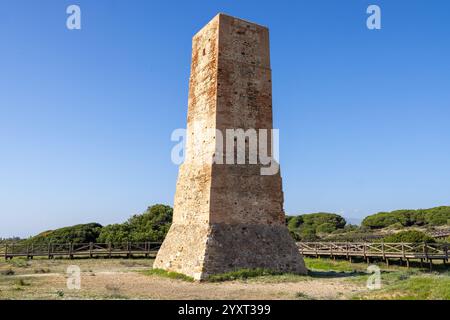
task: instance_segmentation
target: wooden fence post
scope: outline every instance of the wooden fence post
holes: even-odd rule
[[[91,259],[93,256],[93,244],[91,241],[89,244],[89,255]]]
[[[364,259],[367,260],[367,251],[366,253],[367,249],[366,251],[367,246],[365,242],[363,244],[363,251]]]
[[[334,243],[330,242],[330,254],[331,258],[334,258],[333,251],[333,244]]]
[[[349,244],[347,241],[346,246],[346,256],[348,260],[349,258]]]
[[[423,245],[423,250],[424,256],[426,260],[427,262],[428,260],[428,249],[427,244],[425,241]]]
[[[385,245],[383,241],[382,244],[382,251],[383,259],[384,259],[387,266],[389,266],[389,259],[390,258],[386,257]]]
[[[445,261],[447,264],[448,260],[448,245],[447,243],[444,247],[445,257]]]
[[[8,258],[8,244],[5,244],[5,251],[4,256],[6,261]]]
[[[402,242],[402,256],[405,260],[406,259],[405,246],[404,242],[403,244]]]
[[[113,257],[112,256],[112,244],[110,241],[108,244],[109,258]]]

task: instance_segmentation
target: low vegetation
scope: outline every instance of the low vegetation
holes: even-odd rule
[[[241,269],[221,274],[211,275],[208,279],[209,282],[220,282],[225,281],[242,280],[246,280],[250,278],[281,275],[284,273],[271,270],[260,268],[255,269]]]
[[[170,227],[172,221],[173,209],[169,206],[159,204],[149,207],[143,214],[132,216],[129,220],[122,224],[115,224],[104,227],[101,231],[96,242],[107,242],[118,243],[130,241],[133,242],[143,242],[147,241],[156,242],[162,242],[166,235]]]
[[[443,206],[429,209],[409,210],[400,210],[389,212],[382,212],[366,217],[362,223],[363,226],[371,229],[379,229],[388,227],[397,224],[404,227],[419,226],[435,226],[450,225],[450,206]]]
[[[193,278],[183,274],[175,272],[171,272],[161,269],[151,269],[143,272],[146,275],[155,276],[159,276],[172,279],[181,280],[190,282],[194,282]]]
[[[337,214],[331,213],[317,213],[286,217],[286,223],[290,233],[296,241],[374,241],[397,242],[432,242],[436,241],[430,236],[432,229],[450,227],[450,207],[437,207],[437,208],[414,210],[399,210],[391,212],[383,212],[368,216],[363,221],[361,226],[347,224],[345,218]],[[33,237],[23,240],[18,238],[0,239],[0,244],[10,243],[14,242],[27,245],[32,244],[63,243],[87,243],[91,242],[104,243],[145,242],[162,242],[166,235],[172,223],[173,211],[172,207],[160,204],[156,204],[147,208],[142,214],[134,215],[122,224],[114,224],[103,226],[97,223],[81,224],[43,232]],[[450,239],[440,238],[441,242],[450,241]]]
[[[93,223],[83,224],[46,231],[24,240],[18,238],[8,239],[2,239],[0,244],[10,243],[35,244],[60,243],[88,243],[92,242],[105,243],[143,242],[162,242],[170,227],[172,220],[173,210],[170,206],[158,204],[149,207],[144,213],[133,216],[125,222],[121,224],[115,224],[104,226],[97,223]]]
[[[339,215],[330,213],[315,213],[313,214],[307,214],[295,216],[287,216],[286,220],[288,228],[291,234],[295,240],[300,241],[309,241],[318,239],[320,234],[328,234],[340,229],[344,229],[346,226],[346,220]]]
[[[432,243],[436,242],[436,240],[422,232],[414,230],[409,230],[407,231],[403,231],[389,235],[383,238],[384,243],[385,242],[392,243],[422,243],[426,242],[428,243]]]
[[[28,244],[43,244],[51,242],[58,243],[84,243],[95,242],[99,235],[102,228],[101,224],[95,223],[91,223],[87,224],[82,224],[69,227],[60,228],[60,229],[46,231],[39,234],[24,241]]]

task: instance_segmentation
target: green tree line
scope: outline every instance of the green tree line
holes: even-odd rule
[[[296,241],[310,241],[319,240],[326,236],[331,239],[343,236],[347,237],[368,235],[374,230],[395,226],[400,228],[415,226],[435,226],[450,225],[450,207],[437,207],[437,208],[413,210],[399,210],[391,212],[383,212],[368,216],[363,221],[361,227],[347,224],[346,220],[340,215],[332,213],[317,213],[286,217],[286,223],[290,233]],[[163,242],[172,222],[173,210],[169,205],[157,204],[147,208],[145,212],[133,216],[123,223],[104,226],[98,223],[83,224],[46,231],[22,241],[29,244],[52,243],[86,243],[91,242],[104,243],[143,242],[147,241],[154,242]],[[431,242],[432,238],[419,231],[407,231],[386,236],[383,240],[387,242]],[[12,239],[0,239],[0,243],[10,242]]]
[[[367,217],[362,221],[362,226],[372,229],[379,229],[388,227],[394,225],[405,227],[418,226],[435,226],[450,225],[450,206],[443,206],[429,209],[409,210],[398,210],[390,212],[381,212]]]

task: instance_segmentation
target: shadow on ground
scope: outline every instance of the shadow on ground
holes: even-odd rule
[[[367,273],[360,271],[343,272],[329,271],[318,271],[308,270],[308,276],[312,277],[313,278],[339,278],[352,277],[364,275],[367,275]]]

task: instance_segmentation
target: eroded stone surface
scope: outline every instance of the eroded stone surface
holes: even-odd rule
[[[281,175],[260,175],[261,164],[213,164],[211,160],[215,157],[217,143],[215,129],[221,130],[225,135],[225,129],[272,129],[272,91],[269,46],[269,33],[267,28],[239,19],[219,14],[194,36],[193,41],[187,127],[186,160],[180,167],[175,198],[173,224],[156,258],[154,267],[187,274],[197,279],[204,279],[210,274],[226,272],[242,268],[265,268],[282,271],[301,273],[306,272],[302,258],[285,225]]]

